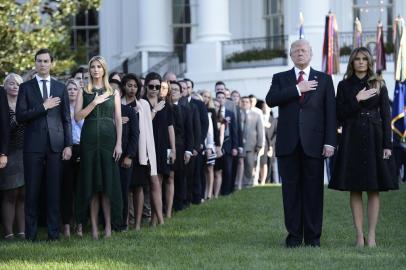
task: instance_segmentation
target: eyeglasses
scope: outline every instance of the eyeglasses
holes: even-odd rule
[[[148,87],[149,90],[154,90],[159,91],[161,89],[161,85],[155,85],[149,84]]]

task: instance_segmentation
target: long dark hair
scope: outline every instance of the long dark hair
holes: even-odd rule
[[[364,47],[358,47],[360,48],[355,48],[352,52],[349,58],[349,62],[348,63],[346,72],[344,75],[344,79],[348,79],[355,75],[354,64],[355,59],[358,53],[360,53],[366,56],[367,57],[368,65],[367,69],[368,85],[372,88],[376,88],[379,94],[380,89],[384,84],[384,82],[382,78],[376,75],[374,71],[374,63],[372,55],[368,48]]]

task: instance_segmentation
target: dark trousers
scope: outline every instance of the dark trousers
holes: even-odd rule
[[[231,154],[224,154],[223,157],[223,163],[222,178],[222,182],[221,189],[220,191],[221,195],[228,195],[232,193],[234,186],[234,181],[232,178],[232,170],[233,158]]]
[[[122,227],[118,229],[126,229],[128,224],[127,223],[127,219],[129,208],[128,196],[130,187],[133,168],[124,168],[120,166],[120,171],[121,189],[122,193],[123,209],[123,218],[121,226]],[[120,163],[121,165],[121,160]]]
[[[194,178],[195,163],[196,157],[194,156],[193,155],[190,159],[189,163],[185,166],[185,174],[187,185],[187,193],[185,206],[187,206],[192,202],[193,198]]]
[[[192,203],[196,204],[200,204],[201,203],[201,199],[204,198],[204,190],[206,185],[206,181],[204,176],[203,178],[203,172],[204,157],[202,153],[203,152],[199,152],[197,156],[195,158],[194,179],[193,190],[193,196]]]
[[[231,180],[232,178],[231,188],[231,192],[234,192],[236,183],[235,183],[237,172],[238,165],[239,161],[239,156],[237,155],[232,158],[232,176]]]
[[[77,180],[80,165],[79,161],[80,155],[80,145],[73,145],[72,150],[72,156],[70,160],[62,161],[63,167],[63,173],[61,187],[62,192],[61,193],[61,216],[63,224],[70,224],[73,219],[73,215],[74,197]]]
[[[301,243],[304,237],[305,244],[316,245],[320,245],[320,238],[322,230],[323,202],[323,159],[319,159],[306,156],[300,144],[291,155],[278,157],[279,173],[282,180],[282,188],[284,211],[285,221],[285,225],[288,232],[287,244],[297,244]]]
[[[43,153],[24,153],[23,162],[24,160],[25,184],[25,231],[26,239],[34,241],[36,240],[38,229],[38,212],[39,198],[41,182],[45,180],[46,194],[48,238],[51,240],[59,238],[60,206],[61,168],[62,170],[61,153],[55,153],[51,151],[48,144],[48,150]]]

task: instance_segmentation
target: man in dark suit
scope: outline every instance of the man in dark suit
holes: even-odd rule
[[[205,179],[203,176],[203,155],[204,147],[209,125],[208,114],[207,109],[203,102],[199,100],[193,99],[191,96],[193,90],[194,84],[190,79],[183,79],[186,84],[187,95],[180,99],[180,104],[184,104],[189,103],[197,109],[197,113],[199,118],[200,126],[200,136],[195,136],[195,140],[198,140],[199,144],[198,147],[194,153],[194,162],[192,201],[193,204],[200,204],[201,200],[204,196]]]
[[[6,93],[3,87],[0,87],[0,169],[5,168],[7,164],[7,162],[8,146],[10,137],[9,124],[9,108]]]
[[[287,247],[298,247],[304,241],[305,245],[312,246],[320,246],[320,238],[322,230],[323,200],[323,158],[332,156],[336,142],[336,111],[334,87],[331,77],[310,67],[312,52],[309,42],[303,39],[291,43],[290,55],[295,67],[288,71],[274,74],[271,86],[266,98],[267,104],[271,107],[279,106],[279,116],[276,141],[276,154],[278,158],[279,172],[282,179],[282,186],[285,220],[285,224],[288,234],[286,241]]]
[[[224,92],[218,91],[216,94],[216,99],[221,106],[220,112],[225,120],[227,121],[226,127],[224,133],[224,140],[222,149],[224,153],[223,158],[223,167],[222,176],[221,195],[228,195],[233,192],[234,188],[234,183],[232,171],[233,158],[238,152],[238,133],[236,124],[235,119],[235,114],[227,109],[225,108],[226,97]]]
[[[195,158],[197,155],[200,148],[201,126],[200,119],[199,110],[196,105],[190,102],[189,94],[186,81],[182,80],[178,82],[181,86],[181,91],[182,97],[178,100],[179,105],[185,106],[190,113],[190,119],[192,127],[193,136],[192,145],[192,155],[188,163],[185,167],[185,176],[187,185],[186,198],[183,205],[182,209],[188,207],[193,200],[194,194],[199,194],[201,187],[200,182],[197,182],[194,177],[195,165]]]
[[[35,241],[37,234],[38,206],[41,182],[44,178],[46,189],[48,240],[57,240],[59,236],[60,212],[60,188],[62,160],[69,160],[71,156],[72,137],[70,112],[68,95],[64,84],[49,77],[53,59],[48,49],[40,49],[35,56],[35,66],[37,73],[33,79],[20,85],[16,108],[17,121],[26,124],[24,136],[24,157],[23,155],[25,178],[25,219],[26,239]]]

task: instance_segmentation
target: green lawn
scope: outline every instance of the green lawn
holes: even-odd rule
[[[377,248],[358,249],[354,247],[354,233],[348,201],[348,193],[326,190],[325,197],[324,224],[321,248],[309,248],[287,249],[284,246],[285,231],[283,221],[281,190],[279,186],[258,187],[244,190],[227,197],[196,206],[177,214],[161,228],[144,228],[139,232],[115,233],[111,239],[95,241],[91,240],[88,232],[83,240],[75,237],[55,243],[0,242],[0,269],[313,269],[406,269],[406,184],[402,184],[401,191],[382,193],[380,221],[377,231]]]

